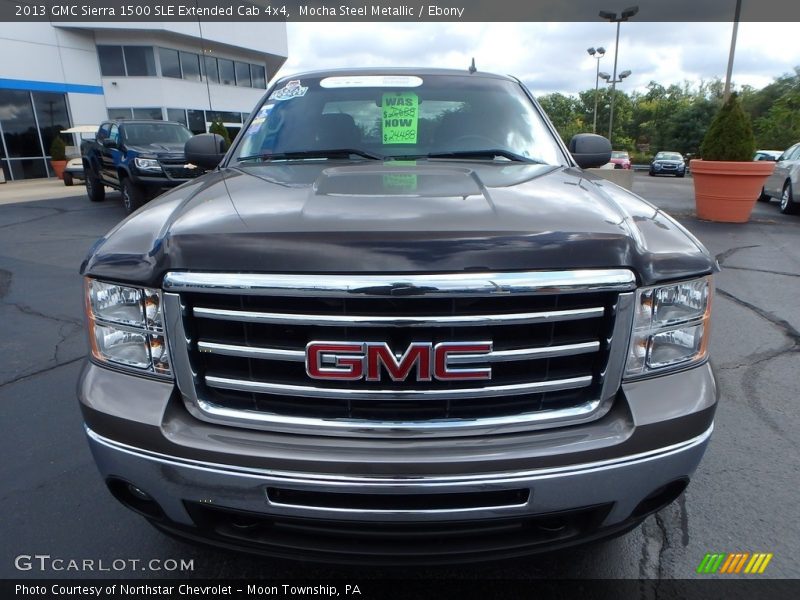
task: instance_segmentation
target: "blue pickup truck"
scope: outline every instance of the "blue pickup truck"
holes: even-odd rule
[[[166,189],[177,186],[202,174],[203,170],[186,162],[183,145],[193,135],[182,123],[148,120],[113,120],[100,124],[95,140],[83,142],[81,149],[88,196],[93,203],[105,200],[105,186],[121,191],[126,211],[130,214]]]

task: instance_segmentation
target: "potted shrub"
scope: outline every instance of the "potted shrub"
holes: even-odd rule
[[[742,108],[735,92],[722,107],[710,125],[700,149],[702,158],[689,161],[694,181],[697,216],[702,219],[721,222],[742,223],[747,221],[759,195],[764,182],[774,169],[774,163],[767,161],[751,161],[755,148],[755,141],[749,117]]]
[[[56,136],[51,144],[50,149],[51,165],[56,175],[59,179],[63,179],[63,173],[67,163],[66,156],[66,147],[64,141],[58,136]]]

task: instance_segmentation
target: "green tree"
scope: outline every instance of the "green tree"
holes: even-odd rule
[[[575,134],[587,131],[587,126],[581,113],[581,104],[579,100],[573,97],[558,93],[554,93],[542,96],[537,99],[540,104],[552,122],[564,142],[567,143]]]
[[[209,128],[209,133],[215,133],[223,137],[227,145],[230,146],[231,142],[230,136],[227,130],[221,120],[217,119],[214,120]]]

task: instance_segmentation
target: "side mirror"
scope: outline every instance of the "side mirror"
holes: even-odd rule
[[[570,141],[568,148],[579,167],[583,169],[595,167],[599,167],[606,164],[610,161],[612,148],[609,140],[602,136],[594,134],[584,133],[575,135]]]
[[[102,144],[105,148],[114,149],[114,148],[118,148],[118,146],[117,142],[109,138],[105,138],[107,139],[103,139]]]
[[[224,157],[228,147],[223,137],[217,134],[213,134],[208,133],[194,136],[187,141],[184,148],[186,161],[208,170],[215,169]]]

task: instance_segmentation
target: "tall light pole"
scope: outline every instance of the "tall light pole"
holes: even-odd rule
[[[613,120],[616,82],[618,82],[617,77],[617,66],[620,26],[621,22],[627,21],[632,17],[637,14],[639,10],[638,5],[624,9],[618,17],[616,12],[602,11],[599,12],[600,19],[601,18],[617,24],[616,33],[615,51],[613,73],[611,81],[612,85],[610,107],[609,130],[608,138],[611,142],[612,136]]]
[[[734,59],[736,43],[741,10],[741,0],[737,0],[736,2],[734,19],[730,49],[725,82],[723,101],[726,104],[730,96],[731,81]]]
[[[591,47],[586,50],[588,54],[597,60],[595,93],[594,98],[594,110],[593,129],[593,133],[596,133],[597,125],[598,100],[599,80],[599,65],[600,59],[605,55],[605,50],[602,46],[597,48]]]

